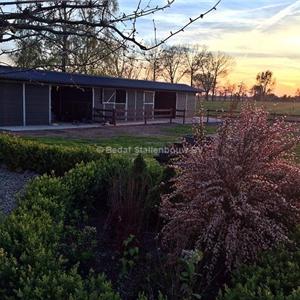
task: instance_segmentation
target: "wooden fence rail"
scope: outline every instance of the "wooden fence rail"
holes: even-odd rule
[[[170,124],[172,123],[174,118],[178,117],[183,119],[183,124],[185,124],[186,117],[186,110],[181,110],[165,109],[153,109],[149,110],[141,109],[117,109],[94,109],[93,113],[93,117],[94,121],[105,122],[109,122],[114,125],[116,125],[118,121],[128,121],[128,118],[133,118],[134,121],[138,120],[142,120],[146,126],[149,121],[160,119],[165,119],[169,120]]]
[[[211,117],[212,118],[219,119],[221,120],[225,118],[237,118],[241,111],[216,110],[205,110],[206,113],[205,117],[208,124]],[[300,123],[300,115],[290,114],[275,113],[271,112],[269,115],[268,120],[273,121],[277,118],[283,118],[287,122],[296,123]]]

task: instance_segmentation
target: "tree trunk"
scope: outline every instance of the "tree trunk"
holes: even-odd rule
[[[206,91],[205,94],[205,100],[208,101],[209,101],[209,91]]]
[[[67,34],[64,34],[63,36],[62,45],[62,49],[61,66],[61,70],[64,72],[66,72],[68,60],[68,39]],[[64,20],[67,20],[67,13],[65,5],[63,8],[63,16]],[[64,24],[63,28],[63,32],[66,32],[66,27]]]
[[[213,102],[215,98],[216,88],[217,82],[215,77],[213,84],[212,93],[212,100]]]

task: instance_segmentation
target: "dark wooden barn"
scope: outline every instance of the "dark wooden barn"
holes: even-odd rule
[[[175,119],[177,111],[185,111],[186,116],[193,116],[195,112],[197,90],[185,84],[174,84],[159,82],[84,75],[58,72],[24,69],[0,66],[0,126],[48,125],[57,122],[94,122],[98,118],[109,118],[113,112],[117,113],[117,117],[125,121],[142,120],[146,114],[149,118],[161,115],[165,111],[170,110]]]

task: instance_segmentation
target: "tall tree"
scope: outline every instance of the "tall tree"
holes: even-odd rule
[[[227,76],[233,64],[233,59],[229,56],[223,53],[219,52],[216,54],[209,51],[204,52],[194,78],[195,85],[199,88],[203,89],[205,94],[205,99],[209,101],[209,95],[212,94],[212,99],[213,101],[217,90],[217,86],[220,79]]]
[[[237,85],[237,90],[236,94],[238,101],[243,101],[246,96],[247,98],[247,86],[243,81],[241,82]]]
[[[253,89],[255,99],[262,101],[267,99],[265,98],[272,92],[276,82],[273,76],[273,75],[272,71],[268,70],[264,72],[262,72],[257,74],[256,80],[256,84]]]
[[[160,65],[162,52],[162,48],[160,47],[156,47],[156,48],[146,51],[142,51],[142,56],[146,63],[144,67],[145,71],[144,75],[146,80],[151,80],[155,81],[158,79],[160,71]]]
[[[161,77],[162,77],[167,81],[171,83],[176,83],[180,81],[187,73],[187,71],[186,67],[184,63],[185,55],[185,49],[183,46],[177,45],[173,45],[175,46],[168,46],[164,47],[160,56],[160,67],[159,72]]]
[[[200,67],[207,55],[207,48],[206,46],[194,45],[188,45],[184,47],[185,57],[186,70],[186,74],[190,76],[190,85],[193,86],[195,85],[194,80],[195,82],[195,76]]]
[[[226,86],[227,93],[228,93],[230,97],[230,101],[232,101],[233,100],[237,90],[237,88],[236,84],[228,83]]]
[[[136,54],[133,52],[129,52],[127,47],[125,45],[124,47],[115,52],[110,55],[102,72],[106,75],[131,79],[139,79],[143,66],[140,64]]]
[[[74,8],[69,6],[67,1],[62,1],[61,6],[59,6],[51,12],[52,18],[57,18],[64,21],[60,24],[53,26],[53,29],[61,31],[61,34],[56,34],[51,31],[29,37],[25,36],[31,34],[32,30],[25,30],[20,33],[20,38],[17,42],[17,51],[13,51],[11,57],[17,66],[34,68],[41,67],[52,70],[69,71],[79,71],[86,73],[91,70],[91,65],[94,69],[96,66],[95,61],[102,61],[109,53],[111,42],[108,37],[109,31],[104,29],[101,39],[97,39],[95,29],[89,28],[83,24],[79,24],[76,28],[77,31],[87,32],[85,35],[72,35],[67,32],[71,30],[69,23],[74,16]],[[77,11],[78,18],[92,24],[96,19],[95,9],[87,8]],[[102,10],[103,18],[107,18],[111,14],[116,12],[118,5],[116,0],[108,0]],[[28,43],[35,45],[40,54],[35,56],[32,53],[34,48],[28,47]],[[56,1],[48,1],[54,8],[58,2]],[[18,11],[22,11],[22,6],[18,5]],[[24,55],[29,58],[32,57],[32,59],[24,59]],[[31,9],[34,9],[34,5],[31,3]],[[25,35],[24,39],[21,35]]]
[[[212,53],[208,52],[204,59],[203,59],[202,63],[194,76],[194,80],[193,80],[196,87],[203,90],[205,94],[205,100],[208,101],[209,99],[209,95],[213,87],[214,79],[212,72],[212,67],[211,63],[212,59]]]
[[[233,58],[224,53],[220,52],[217,53],[210,56],[211,61],[210,65],[212,69],[213,84],[212,89],[212,100],[214,100],[218,83],[219,83],[219,79],[226,77],[229,73],[234,63]]]

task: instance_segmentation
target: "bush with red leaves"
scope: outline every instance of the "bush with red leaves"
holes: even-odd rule
[[[170,253],[173,258],[180,256],[183,250],[194,249],[199,249],[204,252],[205,269],[209,278],[221,270],[227,272],[241,264],[255,261],[259,252],[269,249],[283,242],[289,242],[288,233],[299,222],[300,182],[300,168],[294,161],[291,151],[298,142],[295,127],[281,120],[277,120],[273,123],[268,123],[268,114],[260,109],[246,105],[237,119],[225,121],[212,142],[208,144],[201,141],[195,146],[188,148],[184,155],[175,163],[178,173],[174,180],[174,192],[163,197],[161,208],[161,215],[165,218],[166,223],[161,232],[163,246]]]

